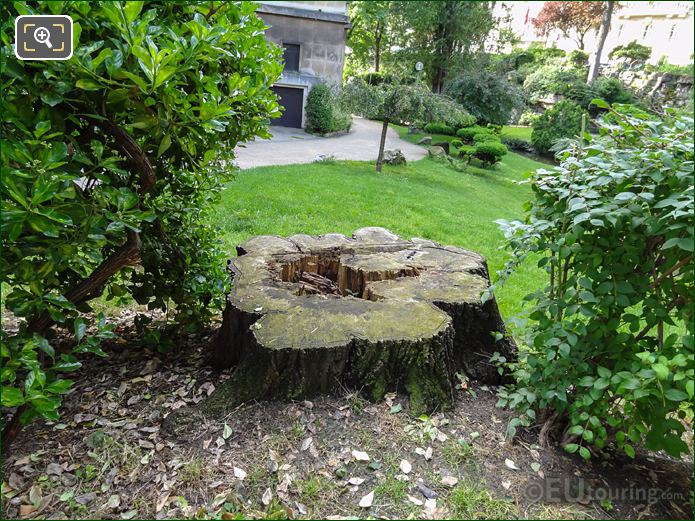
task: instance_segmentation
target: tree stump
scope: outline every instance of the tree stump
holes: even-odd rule
[[[430,411],[451,403],[457,372],[464,372],[474,379],[497,384],[502,377],[489,359],[495,351],[510,359],[516,350],[512,340],[506,336],[496,341],[494,332],[506,333],[495,299],[481,303],[481,293],[490,285],[486,260],[477,253],[421,239],[404,240],[384,228],[360,228],[351,239],[337,233],[320,236],[296,235],[288,238],[257,236],[237,247],[238,256],[230,261],[232,288],[214,344],[213,361],[218,368],[236,367],[235,375],[217,389],[207,402],[206,409],[223,410],[249,399],[301,398],[346,388],[359,389],[375,401],[391,390],[405,389],[414,411]]]

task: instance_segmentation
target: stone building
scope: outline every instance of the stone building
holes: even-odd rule
[[[288,1],[266,2],[261,1],[257,13],[269,27],[266,31],[266,38],[284,49],[284,68],[281,79],[272,87],[279,97],[280,104],[285,108],[282,118],[271,120],[271,124],[292,127],[304,127],[306,98],[311,86],[318,83],[339,84],[342,79],[345,54],[346,30],[349,26],[349,20],[346,1]]]

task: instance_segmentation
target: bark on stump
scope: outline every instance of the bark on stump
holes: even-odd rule
[[[489,358],[496,351],[510,359],[517,348],[508,337],[495,341],[494,332],[506,332],[494,298],[482,304],[480,296],[490,283],[485,259],[477,253],[421,239],[404,240],[383,228],[358,229],[351,239],[337,233],[320,236],[297,235],[287,238],[260,235],[237,247],[238,256],[229,262],[233,280],[221,327],[214,341],[213,362],[219,368],[237,367],[233,376],[216,390],[204,407],[210,412],[219,412],[249,399],[300,398],[347,388],[361,389],[370,399],[378,400],[389,390],[406,389],[414,411],[428,411],[446,406],[452,401],[457,371],[488,383],[498,383],[501,377]]]

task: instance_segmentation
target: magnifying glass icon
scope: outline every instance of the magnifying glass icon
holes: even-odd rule
[[[37,42],[44,44],[50,49],[52,48],[52,44],[50,42],[50,31],[44,27],[39,26],[34,32],[34,37]]]

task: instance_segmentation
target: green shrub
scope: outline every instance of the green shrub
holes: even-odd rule
[[[502,137],[501,142],[507,146],[511,150],[519,152],[528,153],[534,153],[535,150],[532,144],[527,140],[521,138],[511,137]]]
[[[591,84],[592,92],[594,97],[602,99],[610,104],[616,103],[625,104],[630,104],[634,102],[634,97],[631,91],[626,87],[617,78],[599,77]]]
[[[492,132],[482,132],[474,135],[473,138],[473,142],[477,144],[483,142],[495,141],[500,142],[500,137]]]
[[[487,165],[493,165],[498,162],[502,157],[508,153],[507,147],[499,141],[485,141],[476,143],[473,156]]]
[[[567,63],[572,67],[578,69],[583,69],[588,67],[589,54],[581,49],[576,49],[567,54]]]
[[[624,45],[617,46],[609,53],[608,58],[613,59],[624,58],[631,61],[641,61],[646,62],[651,56],[652,50],[650,47],[639,44],[636,40]]]
[[[568,138],[573,137],[579,133],[581,129],[582,117],[585,112],[577,103],[569,100],[563,100],[544,113],[534,122],[531,138],[531,142],[538,153],[543,154],[547,154],[555,141],[561,138]]]
[[[586,108],[593,97],[590,87],[586,82],[586,72],[578,69],[570,69],[561,65],[551,64],[541,67],[529,74],[524,83],[523,88],[530,102],[535,103],[550,95],[559,95],[574,101]]]
[[[313,86],[307,98],[306,107],[306,130],[311,133],[324,134],[346,130],[349,130],[351,123],[351,117],[339,109],[338,101],[332,90],[328,85],[322,84],[318,84]]]
[[[70,391],[73,381],[64,377],[71,371],[78,378],[83,356],[106,356],[99,346],[101,340],[115,336],[104,315],[93,313],[89,303],[104,294],[107,300],[126,298],[150,309],[163,309],[175,323],[191,331],[219,313],[230,278],[223,265],[230,252],[219,241],[219,231],[209,224],[212,209],[231,174],[236,145],[258,136],[269,137],[267,121],[280,113],[271,85],[281,76],[280,52],[263,38],[264,22],[244,3],[201,4],[156,2],[66,2],[58,10],[74,20],[80,41],[69,61],[16,61],[11,44],[16,15],[44,13],[45,6],[31,2],[0,3],[2,25],[3,85],[2,156],[2,288],[8,292],[2,304],[23,322],[17,332],[2,331],[2,407],[17,407],[14,417],[25,424],[40,416],[53,422],[58,418],[62,395]],[[54,323],[65,330],[59,351],[50,330]]]
[[[443,123],[430,123],[426,125],[424,129],[426,133],[434,134],[451,135],[455,134],[454,128],[450,126]]]
[[[461,140],[458,139],[454,139],[450,142],[453,147],[460,148],[463,144]]]
[[[503,125],[509,122],[512,112],[516,109],[520,109],[523,105],[522,93],[517,86],[509,82],[504,76],[485,70],[474,72],[466,72],[453,79],[447,86],[446,92],[455,99],[471,114],[480,122]]]
[[[486,133],[491,134],[493,133],[487,128],[475,125],[476,126],[467,127],[457,130],[456,135],[457,137],[462,138],[463,141],[470,143],[472,143],[476,134]]]
[[[692,220],[695,209],[693,182],[693,118],[689,115],[639,120],[622,113],[614,106],[615,125],[604,127],[553,170],[539,170],[532,179],[534,196],[526,216],[518,222],[500,221],[511,257],[499,275],[502,282],[526,260],[533,259],[547,274],[547,285],[526,298],[532,304],[524,343],[517,362],[511,363],[515,384],[499,393],[499,405],[513,408],[520,414],[507,425],[512,437],[519,426],[537,424],[539,417],[548,418],[548,437],[563,440],[565,450],[585,458],[614,444],[633,459],[636,444],[677,457],[690,450],[683,438],[693,401],[695,364],[693,315],[695,288],[692,260],[694,242]]]
[[[518,121],[519,125],[527,126],[531,126],[541,115],[531,111],[528,111],[521,114]]]
[[[461,159],[469,159],[474,156],[472,155],[474,154],[476,149],[474,146],[466,145],[465,144],[458,148],[458,157]]]

